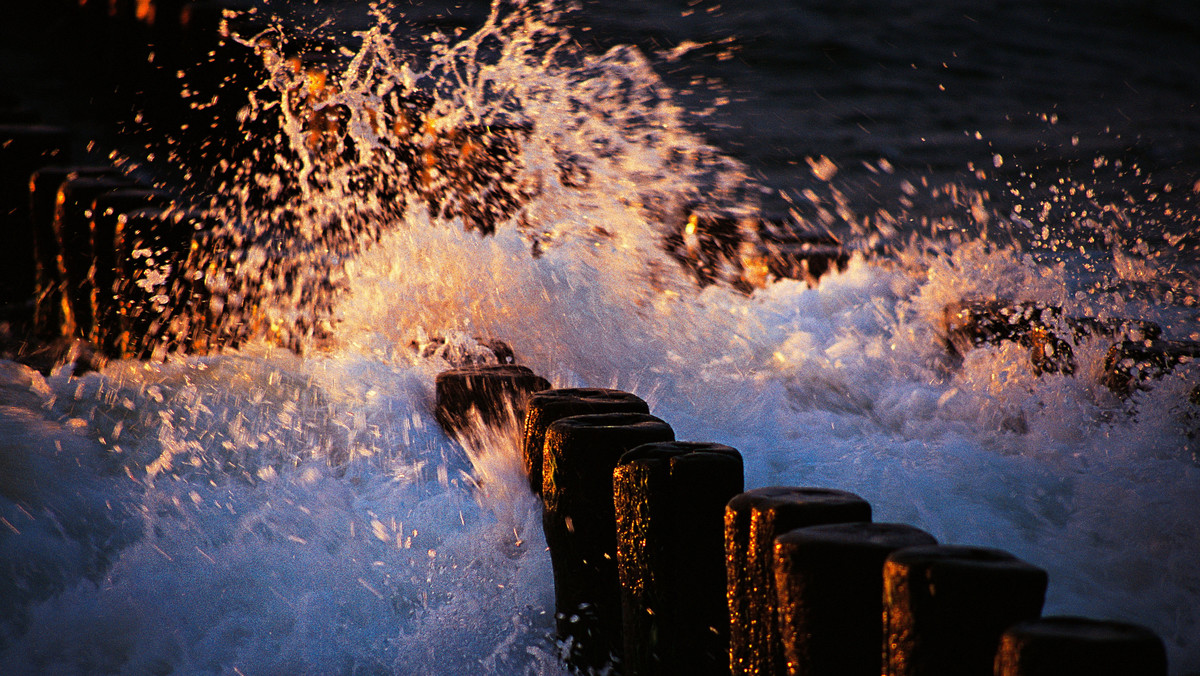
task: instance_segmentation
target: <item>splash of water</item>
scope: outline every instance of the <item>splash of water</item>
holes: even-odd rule
[[[536,258],[560,246],[597,247],[597,266],[622,258],[638,303],[650,303],[653,295],[687,286],[663,251],[662,238],[696,203],[733,213],[752,213],[755,188],[742,166],[717,152],[687,128],[686,117],[640,51],[623,45],[598,56],[583,53],[555,23],[561,12],[548,6],[505,8],[496,2],[483,27],[461,41],[435,35],[427,56],[403,58],[388,37],[394,27],[378,12],[378,25],[357,36],[363,44],[352,59],[330,62],[330,48],[303,46],[274,28],[238,38],[262,59],[268,76],[239,115],[245,131],[261,142],[238,161],[221,163],[214,181],[225,187],[209,209],[222,224],[190,264],[190,278],[205,276],[207,309],[191,304],[183,314],[208,313],[216,325],[192,329],[227,334],[216,341],[223,344],[263,330],[295,348],[329,334],[342,317],[334,308],[358,259],[393,233],[437,227],[488,233],[514,233]],[[418,234],[412,243],[392,237],[386,249],[425,245]],[[436,265],[436,252],[422,252],[415,269]],[[639,291],[650,278],[653,294]]]
[[[1186,444],[1194,443],[1195,411],[1185,396],[1196,375],[1183,369],[1123,402],[1099,384],[1105,348],[1099,340],[1076,345],[1076,373],[1036,377],[1015,344],[979,348],[954,365],[942,348],[939,321],[944,304],[969,296],[1009,295],[1085,309],[1093,302],[1074,259],[1046,260],[1070,226],[1040,238],[1048,246],[968,234],[977,225],[1027,227],[991,200],[946,189],[952,208],[857,217],[846,198],[809,196],[796,207],[824,224],[853,223],[863,238],[899,234],[888,260],[856,259],[817,286],[781,279],[748,296],[721,284],[698,289],[663,248],[663,227],[699,201],[753,214],[756,187],[740,166],[701,141],[644,56],[627,45],[593,56],[575,47],[553,11],[496,5],[481,30],[462,38],[436,37],[424,57],[399,54],[383,16],[346,58],[322,69],[287,60],[289,39],[277,31],[242,36],[268,68],[241,120],[257,134],[256,151],[218,171],[226,184],[213,208],[225,224],[192,271],[202,273],[209,292],[192,312],[255,328],[236,351],[150,363],[118,362],[91,374],[5,372],[5,420],[37,421],[23,472],[56,479],[22,494],[4,490],[0,551],[14,575],[0,646],[0,664],[12,672],[134,670],[414,673],[560,673],[552,632],[552,588],[535,506],[519,474],[514,430],[479,431],[461,440],[446,439],[432,419],[433,376],[457,354],[487,359],[486,340],[500,339],[557,386],[616,386],[639,393],[685,439],[721,441],[745,453],[748,486],[791,483],[852,489],[872,501],[879,519],[914,523],[946,541],[1004,547],[1051,571],[1049,610],[1140,620],[1164,634],[1178,670],[1198,665],[1200,483]],[[1149,257],[1112,236],[1111,292],[1100,310],[1178,310],[1136,295],[1156,278]],[[473,159],[474,145],[507,155],[502,167]],[[30,550],[44,554],[28,570],[13,563]]]

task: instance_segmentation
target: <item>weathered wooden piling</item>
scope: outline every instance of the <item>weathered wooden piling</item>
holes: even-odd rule
[[[577,669],[600,668],[619,659],[622,651],[621,608],[612,475],[623,453],[643,444],[675,440],[672,428],[662,420],[646,413],[609,413],[566,417],[552,423],[546,432],[543,462],[543,526],[554,570],[557,630],[559,638],[567,642],[568,662]]]
[[[698,207],[687,212],[682,219],[673,224],[664,241],[665,249],[703,286],[724,281],[745,292],[764,286],[770,278],[797,279],[815,287],[822,275],[845,268],[851,254],[836,238],[826,233],[799,230],[792,224],[768,221],[758,217],[721,213]]]
[[[794,237],[777,241],[768,240],[744,247],[740,254],[742,269],[742,278],[750,287],[763,287],[768,279],[793,279],[803,281],[814,288],[823,276],[832,272],[845,269],[850,259],[850,252],[835,238],[826,234],[814,234],[807,237]]]
[[[168,191],[146,188],[127,188],[115,190],[100,196],[93,202],[90,226],[90,248],[93,253],[89,276],[92,282],[90,302],[93,319],[93,325],[88,338],[96,348],[108,356],[122,356],[117,343],[120,335],[118,315],[118,295],[115,287],[117,276],[115,272],[118,264],[115,248],[116,233],[122,215],[143,208],[165,209],[175,200]]]
[[[529,480],[531,490],[539,496],[542,490],[543,449],[546,431],[551,424],[560,419],[577,415],[628,412],[633,413],[650,413],[646,402],[634,394],[615,389],[595,388],[558,388],[539,392],[530,398],[525,420],[522,448],[523,463]]]
[[[847,523],[803,528],[787,532],[775,538],[775,577],[777,590],[779,627],[789,674],[811,676],[879,676],[881,665],[882,572],[888,554],[905,547],[938,544],[933,536],[912,526],[889,523]]]
[[[945,306],[943,313],[943,328],[947,348],[953,355],[961,355],[978,346],[1011,341],[1030,349],[1030,364],[1035,373],[1073,373],[1075,366],[1072,344],[1090,336],[1120,337],[1139,341],[1157,338],[1161,333],[1161,327],[1151,322],[1116,318],[1099,318],[1071,316],[1058,306],[1042,302],[999,300],[965,300]]]
[[[536,392],[549,389],[550,383],[525,366],[514,364],[467,365],[437,374],[435,417],[447,433],[454,434],[459,433],[478,423],[488,426],[495,426],[514,420],[520,430],[529,398]]]
[[[1016,624],[1004,632],[995,659],[994,676],[1167,676],[1167,659],[1163,642],[1155,633],[1139,625],[1074,617],[1048,617]]]
[[[89,277],[94,253],[91,247],[91,208],[96,198],[113,190],[131,187],[134,182],[124,177],[97,176],[93,177],[77,177],[66,180],[59,188],[54,217],[54,227],[58,273],[63,281],[62,290],[63,336],[85,338],[90,337],[93,327],[91,300],[92,281]]]
[[[63,280],[58,266],[59,246],[55,233],[55,217],[60,189],[67,181],[84,177],[115,177],[120,175],[119,171],[110,165],[82,165],[78,166],[50,166],[39,169],[29,177],[27,184],[29,208],[35,265],[34,280],[35,307],[33,321],[35,332],[42,337],[58,337],[61,333],[63,321],[62,309]]]
[[[118,356],[146,359],[180,347],[180,341],[197,332],[195,325],[206,320],[205,310],[191,295],[192,286],[203,286],[203,280],[188,280],[183,277],[187,255],[208,224],[203,214],[171,208],[148,207],[120,213],[113,236],[116,259],[114,287],[118,335],[109,339]]]
[[[1047,584],[1047,573],[1001,550],[964,546],[923,546],[903,549],[891,554],[884,565],[884,676],[991,676],[995,654],[1004,630],[1016,622],[1037,618],[1041,612]]]
[[[733,674],[767,675],[784,673],[786,666],[776,618],[777,596],[774,571],[774,541],[777,536],[796,528],[835,523],[871,521],[871,507],[861,497],[845,491],[821,488],[769,487],[752,490],[735,497],[727,504],[724,519],[728,607],[730,616],[730,666]]]
[[[1106,355],[1104,383],[1116,393],[1126,397],[1142,385],[1147,379],[1160,377],[1183,364],[1200,359],[1200,342],[1194,341],[1165,340],[1125,341],[1113,346]]]
[[[619,576],[621,581],[624,646],[624,673],[634,675],[728,674],[728,614],[725,596],[723,516],[726,503],[744,490],[742,457],[735,449],[721,444],[677,441],[641,445],[623,455],[613,474]]]
[[[68,131],[62,128],[40,125],[0,125],[0,230],[4,234],[5,245],[0,251],[0,303],[26,302],[33,295],[36,275],[33,232],[30,226],[30,211],[29,188],[31,175],[44,166],[66,161],[70,153],[71,137]]]

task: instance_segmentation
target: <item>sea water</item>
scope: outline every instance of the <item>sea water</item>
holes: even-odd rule
[[[799,165],[806,182],[781,201],[806,223],[874,246],[818,285],[779,279],[748,295],[720,284],[700,289],[660,247],[662,228],[701,197],[735,210],[774,209],[779,183],[695,130],[721,128],[720,112],[702,118],[656,70],[688,49],[655,54],[631,45],[577,38],[569,15],[539,7],[495,7],[480,27],[435,37],[419,57],[405,58],[393,13],[372,14],[349,53],[336,97],[353,111],[345,138],[355,151],[333,162],[306,147],[297,117],[276,117],[284,153],[231,183],[221,198],[232,228],[287,221],[286,254],[307,279],[337,279],[333,303],[313,309],[282,292],[256,307],[282,323],[313,312],[327,331],[286,349],[265,338],[219,354],[109,363],[98,372],[76,374],[68,364],[45,376],[15,363],[0,364],[0,566],[0,669],[6,673],[564,673],[553,634],[553,587],[538,505],[525,487],[513,430],[496,430],[466,445],[446,437],[432,417],[434,374],[467,359],[489,359],[485,340],[503,339],[521,361],[559,386],[612,386],[638,393],[683,439],[729,443],[745,457],[747,486],[810,485],[852,490],[872,502],[876,520],[915,524],[947,543],[1001,547],[1050,572],[1047,612],[1141,622],[1164,637],[1175,674],[1200,670],[1200,408],[1189,398],[1199,376],[1190,364],[1122,400],[1101,384],[1107,343],[1092,338],[1075,345],[1075,374],[1034,375],[1026,351],[1013,344],[980,347],[957,360],[947,356],[940,331],[941,308],[957,299],[992,296],[1052,302],[1079,314],[1159,320],[1170,338],[1197,340],[1195,257],[1184,211],[1152,238],[1138,231],[1152,197],[1105,199],[1100,178],[1055,175],[1048,193],[1033,168],[1005,174],[1005,154],[994,148],[970,174],[984,187],[925,182],[878,154],[858,170],[898,192],[879,208],[833,180],[841,157]],[[519,122],[528,127],[515,180],[536,188],[522,210],[487,238],[428,212],[416,199],[391,210],[353,190],[349,167],[387,173],[384,133],[364,122],[392,93],[428,90],[451,125]],[[259,240],[240,274],[270,279],[273,260]],[[273,204],[253,193],[276,179],[296,187]],[[586,168],[587,181],[562,181],[563,160]],[[296,91],[283,68],[272,72],[274,92]]]

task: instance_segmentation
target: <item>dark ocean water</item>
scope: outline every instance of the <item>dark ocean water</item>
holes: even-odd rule
[[[617,44],[635,44],[656,62],[656,70],[698,116],[695,122],[717,146],[747,163],[769,189],[796,192],[815,183],[808,159],[829,156],[841,169],[838,183],[864,205],[895,199],[895,183],[864,166],[885,158],[902,176],[972,183],[976,166],[1007,179],[1022,171],[1035,176],[1087,178],[1097,157],[1140,166],[1143,172],[1101,172],[1097,182],[1160,192],[1169,182],[1176,193],[1193,192],[1200,162],[1200,3],[1141,0],[946,0],[752,1],[731,3],[702,0],[667,2],[596,0],[577,3],[562,19],[578,42],[596,54]],[[476,28],[487,15],[487,3],[399,2],[392,13],[418,37],[435,27],[449,33]],[[302,15],[306,21],[353,29],[367,25],[361,3],[268,3],[269,8]],[[993,171],[997,154],[1005,161],[999,171]],[[1009,199],[994,188],[995,199]]]

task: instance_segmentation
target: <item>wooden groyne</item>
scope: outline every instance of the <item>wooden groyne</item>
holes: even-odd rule
[[[719,443],[677,442],[668,423],[641,411],[565,416],[547,425],[543,415],[525,417],[524,458],[537,457],[527,446],[543,438],[541,478],[547,541],[554,564],[557,629],[569,666],[582,673],[661,674],[959,676],[1028,676],[1047,674],[1166,675],[1165,644],[1145,627],[1080,618],[1040,617],[1049,579],[1046,572],[999,549],[938,543],[929,534],[906,524],[873,523],[871,506],[859,496],[833,488],[778,486],[743,491],[740,453]],[[547,390],[532,395],[542,403],[595,397],[597,402],[640,402],[634,395],[611,390]],[[473,406],[496,405],[485,393]],[[512,411],[512,402],[500,404],[499,411]],[[501,391],[499,382],[481,392]]]

